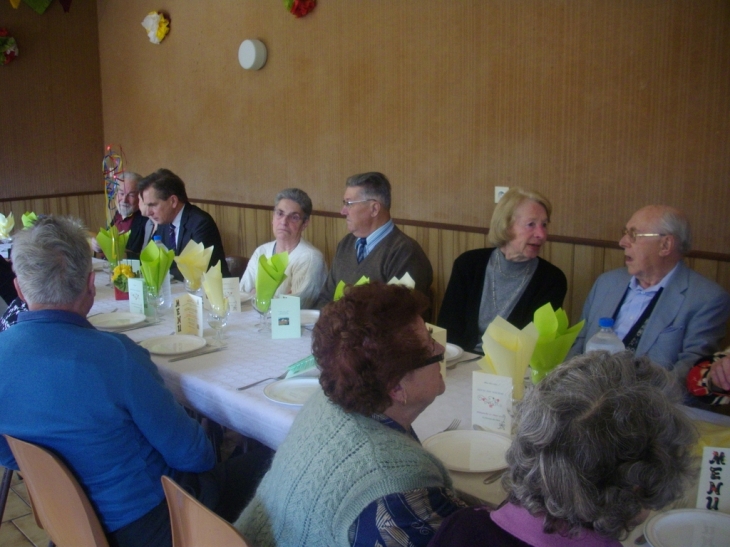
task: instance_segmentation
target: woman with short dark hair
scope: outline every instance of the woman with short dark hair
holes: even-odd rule
[[[376,283],[347,289],[343,298],[326,306],[313,330],[313,352],[320,368],[323,393],[316,393],[302,408],[254,498],[235,524],[247,539],[257,546],[364,546],[402,544],[425,547],[444,517],[464,506],[453,493],[451,479],[440,461],[422,448],[410,424],[446,388],[439,370],[444,348],[432,339],[420,315],[429,304],[421,294],[403,287]]]
[[[680,498],[694,474],[691,453],[696,437],[695,428],[677,405],[681,400],[681,392],[671,373],[655,365],[647,357],[635,358],[630,351],[611,356],[606,352],[594,352],[571,359],[558,367],[526,396],[519,410],[520,419],[515,439],[507,454],[509,469],[502,483],[509,493],[507,503],[492,513],[484,508],[473,508],[457,512],[444,522],[431,546],[538,547],[548,546],[617,547],[633,528],[644,520],[649,510],[659,510]]]

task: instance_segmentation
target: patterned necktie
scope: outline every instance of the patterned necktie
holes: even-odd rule
[[[168,235],[169,239],[169,249],[176,250],[176,232],[174,224],[170,224],[169,227],[169,231]]]
[[[367,243],[366,238],[358,238],[356,243],[357,247],[357,260],[360,264],[364,259],[366,255],[366,245]]]

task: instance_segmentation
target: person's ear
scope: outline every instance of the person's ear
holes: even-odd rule
[[[13,280],[14,285],[19,298],[23,301],[27,303],[22,293],[17,277],[16,276]]]

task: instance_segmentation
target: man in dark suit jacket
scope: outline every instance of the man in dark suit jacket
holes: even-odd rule
[[[215,222],[209,214],[188,201],[185,185],[181,179],[168,169],[160,169],[140,180],[139,193],[146,206],[148,217],[158,224],[157,233],[162,235],[164,246],[175,250],[175,255],[179,255],[190,240],[208,247],[212,246],[213,250],[209,266],[221,261],[221,270],[223,277],[230,277],[220,234]],[[172,275],[180,281],[184,278],[174,262],[171,268]]]

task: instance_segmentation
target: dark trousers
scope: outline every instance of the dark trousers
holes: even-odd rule
[[[229,522],[233,522],[253,497],[257,487],[270,465],[274,452],[261,445],[255,450],[242,455],[233,457],[216,465],[213,469],[203,473],[178,473],[173,478],[187,491],[207,507]],[[164,499],[159,505],[135,521],[107,535],[111,547],[172,547],[171,529],[167,504]]]

